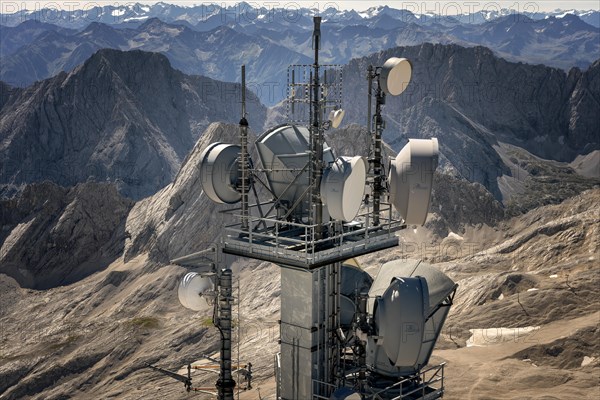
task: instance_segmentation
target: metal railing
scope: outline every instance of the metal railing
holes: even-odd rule
[[[444,369],[446,362],[422,370],[417,374],[394,383],[384,388],[380,389],[369,387],[365,387],[365,393],[361,393],[363,399],[380,400],[433,400],[443,397],[444,391]],[[337,388],[335,385],[317,380],[313,380],[312,385],[313,390],[312,399],[324,400],[329,399],[331,395]]]
[[[248,224],[247,228],[239,222],[226,225],[223,246],[225,252],[271,261],[288,263],[292,265],[309,267],[313,265],[323,264],[345,256],[351,257],[398,244],[395,232],[405,227],[403,221],[392,218],[392,205],[383,202],[381,215],[386,215],[378,226],[371,226],[372,213],[368,211],[358,215],[350,224],[339,221],[331,221],[321,225],[329,234],[318,240],[318,225],[313,225],[290,221],[282,221],[275,216],[257,217],[257,210],[252,214],[252,209],[259,209],[258,205],[250,205],[251,213],[247,218]],[[241,220],[240,208],[223,211],[237,221]],[[270,205],[274,203],[266,203],[261,206]]]
[[[332,384],[312,379],[312,399],[327,400],[331,399],[331,394],[336,390],[336,386]]]
[[[430,400],[442,398],[444,390],[444,367],[446,362],[432,366],[419,372],[416,376],[404,379],[383,389],[377,391],[365,397],[366,399],[381,400],[387,399],[394,400],[415,400],[419,399]],[[390,398],[390,394],[395,395],[396,391],[398,395]],[[430,373],[430,377],[426,378],[428,373]],[[433,386],[437,384],[439,387]]]

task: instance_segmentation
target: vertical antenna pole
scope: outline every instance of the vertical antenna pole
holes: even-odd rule
[[[238,176],[239,188],[241,192],[241,228],[244,232],[249,230],[249,224],[248,195],[250,183],[248,174],[249,162],[247,143],[248,139],[248,122],[246,118],[246,90],[245,65],[242,65],[241,69],[242,113],[239,124],[240,128],[240,152],[238,166]]]
[[[218,390],[218,396],[219,400],[233,400],[236,383],[232,376],[232,364],[231,360],[232,356],[231,339],[232,315],[232,271],[228,268],[221,270],[219,275],[218,304],[217,326],[221,335],[220,364],[220,374],[216,385]]]
[[[371,181],[371,195],[375,208],[375,173],[374,175],[375,167],[375,142],[373,137],[372,124],[372,94],[374,74],[374,69],[372,65],[369,65],[367,69],[368,91],[368,95],[367,97],[368,101],[367,108],[367,129],[369,137],[371,141],[370,152],[371,152],[370,156],[368,160],[369,164],[369,173]],[[379,202],[377,199],[377,206],[379,206]]]
[[[291,85],[292,83],[291,92],[292,90],[291,96],[289,100],[291,103],[291,114],[290,119],[291,119],[295,118],[293,117],[295,113],[295,98],[296,94],[295,77],[295,67],[292,67],[291,76]]]
[[[372,95],[373,77],[374,79],[373,72],[373,66],[369,65],[367,70],[368,90],[368,95],[367,100],[368,98],[367,113],[367,125],[368,134],[371,135],[372,131]]]
[[[383,192],[383,187],[382,183],[383,179],[382,174],[382,141],[381,139],[384,123],[381,113],[382,107],[385,103],[385,94],[382,90],[380,85],[378,82],[376,93],[375,126],[373,138],[373,171],[374,175],[373,194],[373,225],[377,227],[380,223],[380,203]]]
[[[320,94],[319,73],[319,53],[321,32],[320,31],[321,17],[317,16],[313,17],[314,24],[313,39],[314,56],[312,88],[313,89],[312,100],[311,131],[310,129],[312,146],[311,153],[311,182],[312,224],[316,225],[315,239],[322,239],[322,203],[320,195],[320,187],[322,175],[323,145],[323,141],[321,125]]]

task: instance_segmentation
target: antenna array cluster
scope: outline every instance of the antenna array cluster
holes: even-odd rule
[[[314,66],[306,64],[289,65],[287,72],[287,98],[285,102],[287,119],[290,124],[309,125],[311,120],[312,105],[314,91],[312,91]],[[327,122],[330,111],[342,110],[343,82],[343,65],[321,65],[321,75],[319,81],[319,106],[322,111],[322,120]]]
[[[320,17],[315,17],[313,39],[315,60],[313,65],[291,65],[288,70],[288,123],[266,130],[254,143],[257,160],[251,160],[248,139],[249,124],[245,112],[245,70],[242,66],[242,113],[239,144],[213,143],[203,151],[200,168],[204,193],[215,203],[241,205],[225,210],[235,222],[224,227],[213,252],[214,260],[203,273],[187,275],[181,283],[179,295],[182,305],[197,310],[206,299],[214,304],[215,322],[221,333],[220,375],[217,384],[219,399],[232,400],[235,383],[231,374],[231,270],[218,258],[221,253],[273,262],[281,266],[281,352],[276,356],[277,399],[435,399],[443,395],[443,365],[424,370],[454,298],[456,285],[444,274],[425,264],[401,261],[384,264],[374,280],[360,268],[354,257],[397,246],[396,232],[410,224],[421,225],[426,221],[439,150],[437,139],[412,139],[391,163],[387,174],[383,168],[381,136],[385,125],[382,112],[386,96],[398,96],[405,90],[412,76],[412,65],[407,59],[392,57],[381,66],[369,66],[367,71],[368,89],[367,125],[371,143],[370,155],[337,155],[324,140],[324,130],[339,127],[344,114],[342,107],[342,67],[335,65],[319,65]],[[185,266],[202,266],[199,253],[172,261]]]

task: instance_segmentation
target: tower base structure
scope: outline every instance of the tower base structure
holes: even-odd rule
[[[280,338],[281,343],[280,364],[281,399],[310,399],[317,395],[323,395],[324,390],[317,382],[334,384],[339,371],[336,371],[341,348],[339,339],[336,335],[336,328],[339,324],[339,289],[341,263],[336,263],[311,270],[286,267],[281,267],[281,315]]]

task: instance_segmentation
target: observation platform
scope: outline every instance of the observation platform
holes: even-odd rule
[[[372,215],[369,211],[359,215],[351,222],[329,221],[320,225],[312,225],[280,220],[274,215],[266,217],[248,216],[248,229],[242,229],[242,217],[239,213],[240,209],[227,210],[223,212],[231,215],[237,222],[225,226],[222,238],[222,248],[224,253],[272,262],[281,265],[311,269],[338,262],[398,245],[398,238],[394,233],[405,228],[404,221],[391,218],[392,213],[391,204],[382,204],[382,216],[387,214],[387,218],[380,217],[380,225],[372,226]],[[320,239],[318,232],[320,228],[322,234]]]

